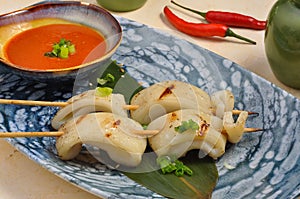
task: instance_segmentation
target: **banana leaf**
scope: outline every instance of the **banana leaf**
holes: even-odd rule
[[[145,187],[163,196],[170,198],[187,199],[191,199],[195,198],[200,199],[204,199],[211,198],[212,192],[216,185],[218,178],[218,172],[214,161],[211,157],[199,158],[197,151],[189,151],[185,157],[180,159],[184,164],[190,168],[193,172],[192,176],[185,175],[182,177],[178,177],[173,174],[163,174],[157,167],[155,157],[151,158],[144,158],[140,166],[134,169],[123,171],[121,172],[131,179]],[[107,86],[113,88],[113,92],[123,94],[128,104],[133,95],[143,89],[139,83],[133,78],[122,68],[118,65],[116,61],[112,61],[102,72],[99,78],[104,78],[108,73],[112,74],[115,78],[114,82],[109,82],[103,86]],[[152,171],[150,172],[138,172],[140,171]]]
[[[108,82],[102,85],[98,85],[98,86],[103,87],[108,87],[113,88],[113,93],[118,93],[123,94],[127,103],[129,103],[132,96],[136,93],[143,89],[143,87],[133,78],[126,72],[126,68],[123,67],[119,65],[116,61],[112,61],[107,67],[103,67],[102,71],[98,72],[100,73],[99,78],[104,78],[108,75],[106,74],[112,74],[110,75],[114,76],[114,81],[110,82]]]
[[[140,167],[153,167],[153,171],[144,173],[136,172],[135,173],[133,169],[131,172],[123,172],[123,174],[136,182],[153,191],[161,195],[169,198],[188,199],[204,199],[211,198],[211,194],[215,187],[218,179],[218,172],[215,163],[213,159],[209,157],[201,158],[198,157],[198,151],[190,151],[185,157],[180,159],[184,164],[190,168],[193,172],[192,176],[186,175],[179,177],[173,174],[164,174],[159,170],[155,169],[153,162],[150,162],[149,159],[143,161]],[[137,168],[138,171],[141,168]]]

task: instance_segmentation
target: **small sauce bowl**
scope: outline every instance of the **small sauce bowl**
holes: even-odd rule
[[[74,1],[49,1],[31,6],[23,9],[0,15],[0,73],[14,73],[27,79],[42,81],[65,81],[74,80],[79,75],[83,78],[93,73],[103,66],[111,62],[110,58],[120,45],[122,38],[122,30],[118,21],[108,12],[104,9],[98,6],[86,3]],[[104,41],[102,45],[105,45],[105,52],[100,56],[93,59],[88,58],[80,64],[78,64],[64,68],[54,69],[46,69],[46,66],[41,69],[36,69],[24,68],[21,64],[17,65],[11,62],[6,56],[5,47],[11,39],[20,33],[38,27],[54,24],[65,24],[71,23],[82,25],[91,28],[103,36]],[[30,46],[28,46],[28,52],[24,52],[24,59],[26,59],[26,54],[30,52]]]

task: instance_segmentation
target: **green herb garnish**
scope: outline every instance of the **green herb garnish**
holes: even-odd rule
[[[168,156],[161,156],[163,157],[158,157],[156,161],[157,161],[157,163],[160,167],[163,174],[174,173],[176,176],[181,177],[185,174],[190,175],[190,177],[193,173],[193,171],[182,162],[176,159],[177,160],[172,161],[172,160],[173,159]]]
[[[113,89],[109,87],[97,87],[96,90],[96,95],[100,97],[105,97],[111,95],[113,91]]]
[[[115,81],[115,77],[110,73],[107,73],[105,77],[101,78],[97,78],[97,83],[103,86],[104,85],[107,83],[112,83]]]
[[[71,41],[63,38],[57,43],[53,44],[52,48],[53,48],[51,52],[47,52],[43,55],[45,56],[52,57],[56,57],[65,59],[69,57],[69,55],[71,55],[75,53],[76,52],[75,45],[71,43]]]
[[[105,84],[109,83],[113,83],[115,81],[115,77],[112,74],[108,73],[104,76],[106,77],[101,78],[97,78],[98,87],[96,89],[96,95],[102,97],[108,96],[113,93],[113,88],[109,87],[110,86],[105,86]]]
[[[197,131],[198,129],[199,131],[199,127],[198,123],[197,123],[191,119],[187,121],[183,121],[181,125],[176,127],[174,127],[176,132],[182,133],[190,129],[193,130]]]

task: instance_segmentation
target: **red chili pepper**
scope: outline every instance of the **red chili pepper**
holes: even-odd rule
[[[235,27],[250,28],[248,29],[264,30],[266,27],[266,21],[264,21],[258,20],[250,16],[245,15],[237,13],[230,12],[216,11],[201,12],[181,5],[173,1],[170,2],[182,8],[190,11],[200,15],[204,18],[210,23],[218,23],[225,24],[229,26]]]
[[[185,21],[177,16],[166,6],[165,5],[164,12],[164,13],[169,22],[177,29],[182,32],[192,36],[201,37],[208,37],[215,36],[224,37],[228,36],[237,38],[250,43],[252,44],[256,44],[256,42],[249,39],[236,34],[227,26],[223,24],[213,24],[197,23],[193,23]]]

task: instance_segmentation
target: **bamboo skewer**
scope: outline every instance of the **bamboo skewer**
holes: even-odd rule
[[[5,132],[0,132],[0,138],[9,138],[26,137],[58,137],[64,134],[64,132],[60,131],[55,132],[55,131],[53,132],[11,132],[3,133]]]
[[[4,99],[0,99],[0,103],[3,104],[8,104],[19,105],[36,106],[50,106],[63,107],[69,104],[68,102],[57,102],[43,101],[27,100],[20,100]]]
[[[0,99],[0,104],[5,104],[18,105],[35,106],[49,106],[64,107],[70,104],[70,102],[60,102],[42,101],[26,100],[22,100],[4,99]],[[136,110],[138,107],[139,109],[139,105],[124,105],[124,107],[123,108],[127,110]]]
[[[232,110],[232,113],[235,115],[237,115],[241,113],[243,111],[239,110]],[[247,111],[248,113],[248,115],[258,115],[258,113],[256,112]]]
[[[139,108],[139,105],[125,105],[122,107],[126,110],[135,110]]]
[[[0,99],[0,104],[6,104],[19,105],[36,106],[49,106],[64,107],[71,103],[69,102],[59,102],[43,101],[27,100],[23,100],[5,99]],[[123,108],[127,110],[135,110],[139,108],[139,105],[124,105],[124,107]],[[232,110],[232,113],[236,115],[240,114],[243,111],[241,110]],[[258,113],[254,112],[247,111],[249,115],[258,115]]]
[[[60,131],[54,132],[56,131],[51,132],[51,131],[47,132],[10,132],[4,133],[6,132],[0,132],[0,138],[9,138],[26,137],[58,137],[64,134],[64,132]],[[159,134],[159,130],[137,130],[132,133],[134,133],[140,135],[147,135],[152,136],[157,134],[158,132]],[[245,133],[249,133],[254,132],[263,131],[263,129],[257,128],[245,128],[244,131]]]
[[[255,128],[244,128],[244,132],[247,133],[255,132],[262,131],[265,129]]]
[[[57,102],[45,101],[25,100],[4,99],[0,99],[0,104],[24,105],[31,106],[49,106],[64,107],[70,104],[70,102]],[[56,131],[58,132],[53,132],[49,131],[51,132],[11,132],[3,133],[5,132],[0,132],[0,138],[7,138],[26,137],[56,137],[60,136],[64,134],[64,132]],[[133,132],[136,134],[143,135],[147,135],[151,136],[156,134],[160,131],[156,130],[141,130],[143,131],[139,131]],[[123,109],[130,110],[135,110],[139,108],[139,105],[124,105]],[[263,131],[263,129],[255,128],[246,128],[245,127],[244,132],[248,133],[252,132]],[[237,115],[241,113],[243,111],[239,110],[232,110],[232,113]],[[258,115],[258,113],[254,112],[248,112],[249,115],[254,115],[252,114]]]

